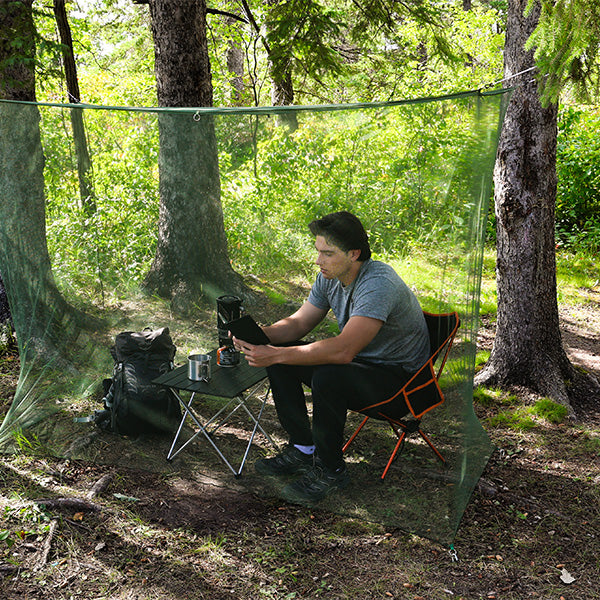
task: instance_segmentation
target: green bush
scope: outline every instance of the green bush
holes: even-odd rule
[[[600,128],[600,110],[586,110],[570,107],[561,112],[559,118],[559,130],[557,150],[557,166],[558,184],[556,208],[556,230],[558,242],[566,247],[582,247],[597,252],[600,248],[600,138],[597,133]]]

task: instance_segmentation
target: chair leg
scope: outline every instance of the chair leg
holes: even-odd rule
[[[347,449],[366,423],[370,417],[366,416],[352,435],[349,439],[344,445],[342,449],[342,452],[346,452]]]
[[[421,429],[420,430],[420,427],[418,431],[421,436],[435,453],[441,461],[442,461],[445,465],[446,461],[437,449]]]
[[[406,432],[403,431],[399,438],[397,443],[395,447],[385,468],[381,477],[381,481],[383,481],[392,463],[399,451],[406,436]]]

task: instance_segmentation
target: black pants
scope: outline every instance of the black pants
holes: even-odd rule
[[[315,445],[318,455],[326,468],[334,470],[343,465],[342,449],[347,410],[358,410],[388,399],[396,393],[411,376],[399,366],[380,366],[354,361],[348,364],[310,366],[274,365],[267,368],[276,409],[281,424],[288,434],[290,443],[302,445]],[[312,391],[313,411],[311,428],[302,384],[309,386]],[[400,417],[409,412],[403,399],[399,398],[393,401],[394,415]]]

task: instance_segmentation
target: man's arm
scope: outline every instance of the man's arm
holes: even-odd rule
[[[245,353],[247,361],[251,366],[264,367],[274,364],[310,365],[327,364],[345,364],[351,362],[356,355],[371,342],[383,325],[383,321],[369,317],[353,316],[348,321],[339,335],[334,337],[304,345],[284,347],[279,347],[268,345],[253,345],[234,338],[236,348]]]
[[[281,344],[299,340],[315,328],[324,318],[328,311],[325,309],[320,309],[306,301],[295,313],[271,325],[262,328],[273,344]]]

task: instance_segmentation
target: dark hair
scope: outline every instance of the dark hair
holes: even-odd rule
[[[312,234],[316,236],[322,236],[330,243],[338,247],[345,252],[356,249],[360,250],[359,261],[364,262],[370,258],[371,252],[367,234],[361,222],[356,216],[346,210],[329,214],[319,219],[314,220],[309,224],[309,228]]]

